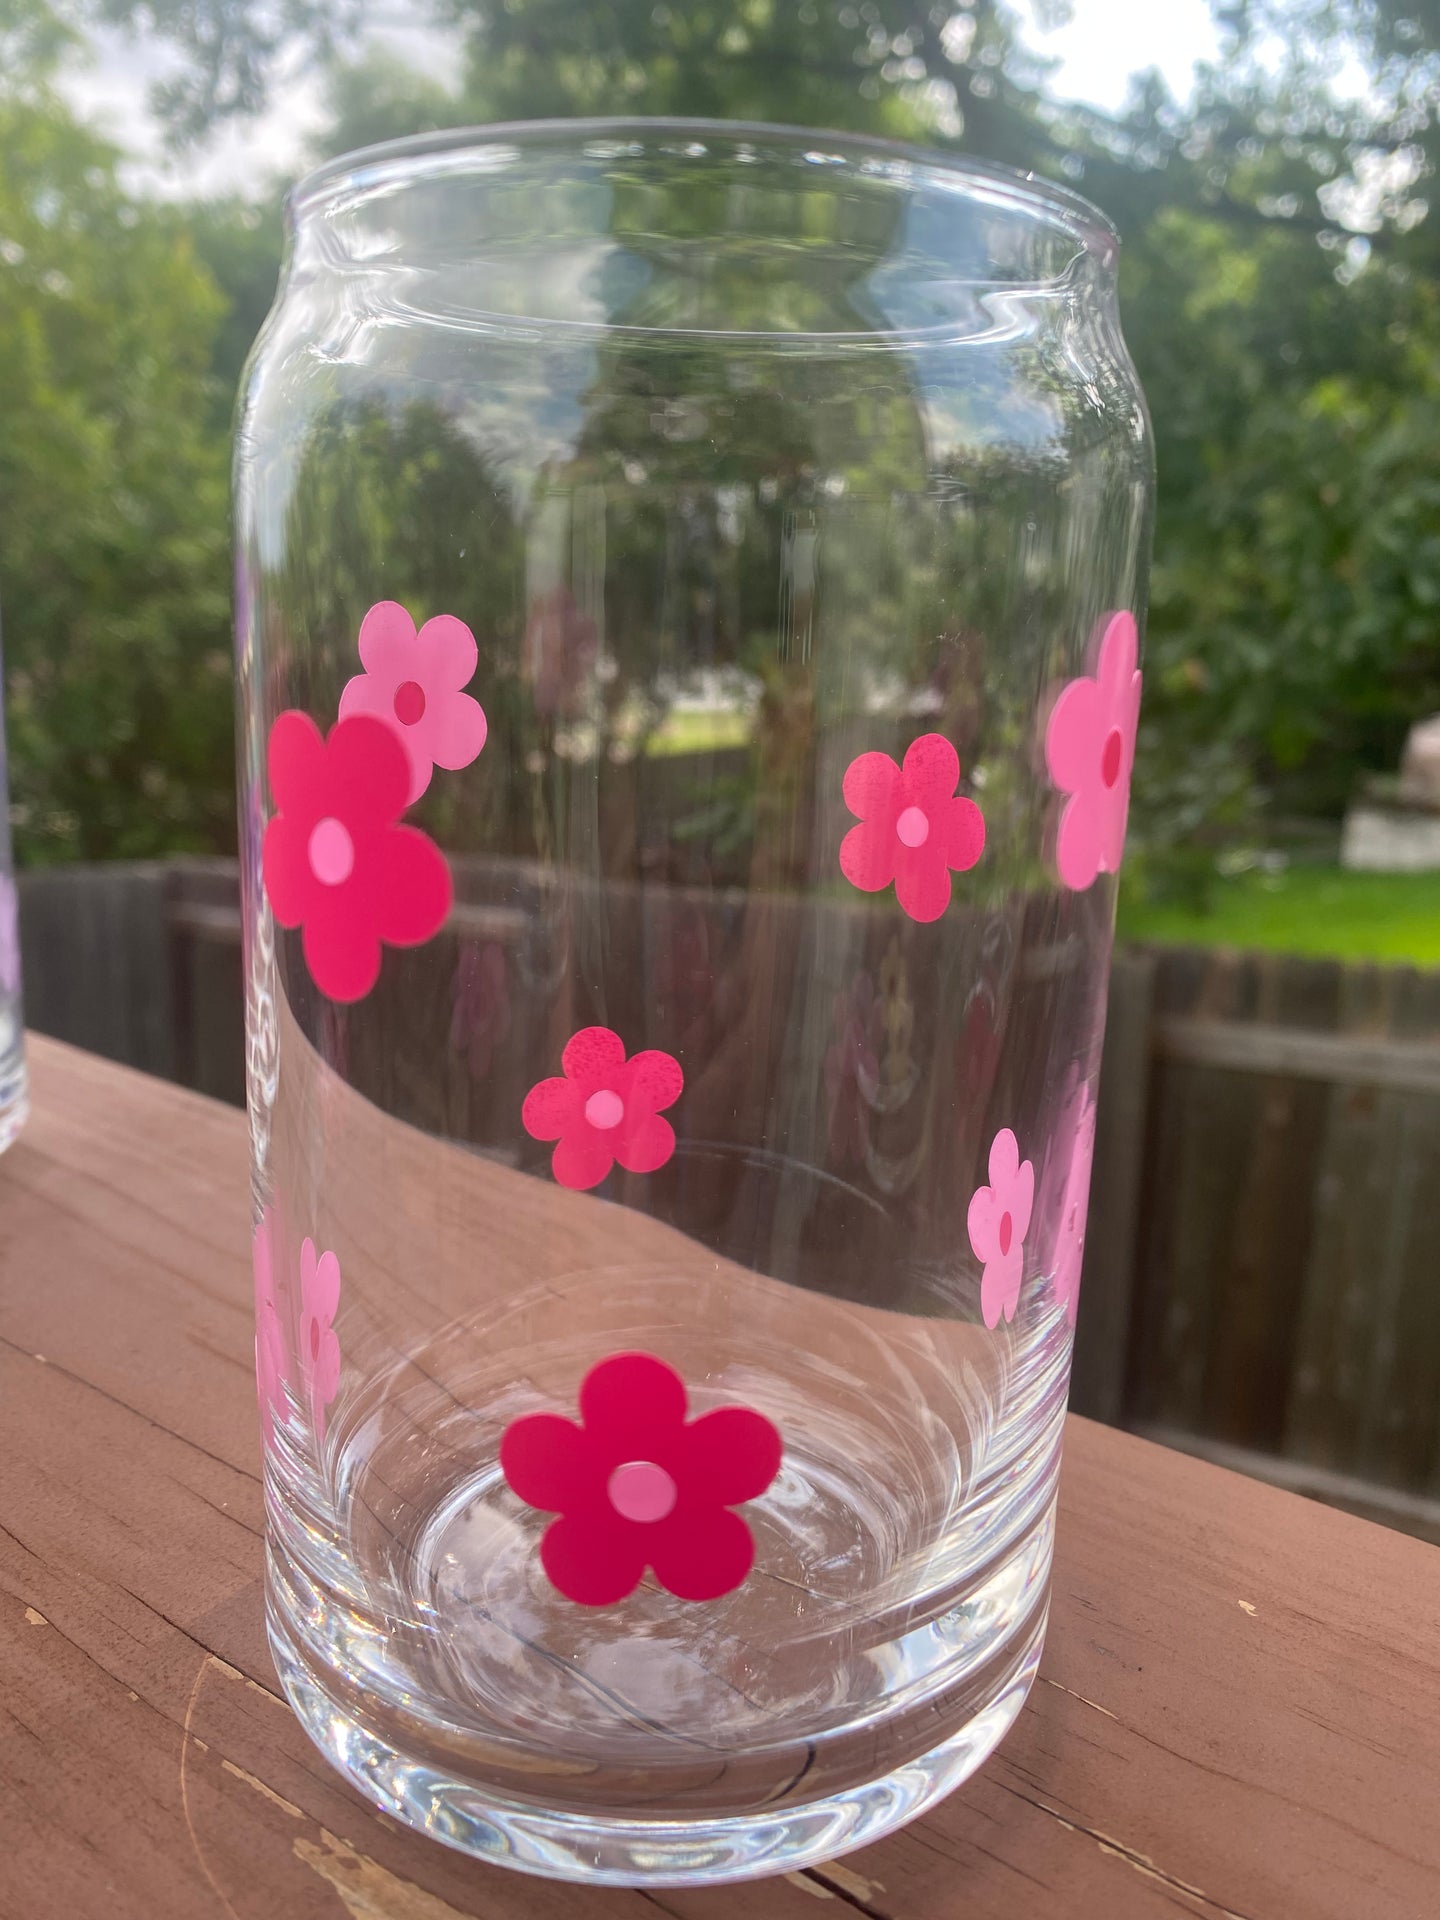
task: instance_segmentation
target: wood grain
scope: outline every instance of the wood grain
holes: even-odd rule
[[[33,1042],[34,1121],[0,1166],[0,1914],[7,1920],[452,1920],[550,1920],[664,1912],[690,1920],[818,1920],[817,1903],[886,1920],[1150,1920],[1179,1913],[1261,1920],[1419,1920],[1440,1910],[1440,1551],[1127,1436],[1070,1421],[1050,1639],[1040,1680],[1011,1738],[980,1775],[918,1825],[840,1863],[741,1891],[583,1892],[477,1866],[371,1811],[310,1747],[276,1690],[261,1626],[261,1508],[252,1379],[244,1124],[239,1114],[52,1043]]]

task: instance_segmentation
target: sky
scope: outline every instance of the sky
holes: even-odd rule
[[[117,143],[130,154],[127,184],[150,192],[196,194],[265,190],[277,175],[295,175],[306,166],[306,142],[325,120],[323,91],[315,75],[296,71],[281,78],[265,115],[224,129],[201,150],[178,163],[168,158],[146,101],[149,87],[168,70],[166,49],[109,31],[98,42],[100,58],[67,74],[64,90],[87,117],[102,120]],[[1047,27],[1045,0],[1012,0],[1024,39],[1033,50],[1057,62],[1051,85],[1055,94],[1112,111],[1121,107],[1132,74],[1157,67],[1177,99],[1189,97],[1196,63],[1216,57],[1218,41],[1207,0],[1071,0],[1070,20]],[[455,32],[426,23],[424,5],[378,0],[369,37],[426,74],[445,80],[454,73]]]
[[[1032,49],[1060,63],[1051,84],[1058,97],[1076,100],[1113,112],[1122,107],[1132,74],[1157,68],[1173,94],[1182,102],[1190,95],[1196,62],[1215,60],[1220,46],[1208,0],[1071,0],[1071,19],[1055,28],[1042,25],[1045,8],[1034,0],[1015,0],[1024,39]]]

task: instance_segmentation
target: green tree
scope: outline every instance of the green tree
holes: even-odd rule
[[[189,59],[168,100],[181,130],[257,104],[278,59],[301,46],[331,66],[334,114],[324,150],[454,121],[560,114],[694,114],[807,122],[954,145],[1078,184],[1121,227],[1124,325],[1155,416],[1160,477],[1138,830],[1159,851],[1263,832],[1267,813],[1338,812],[1361,770],[1391,765],[1407,724],[1440,702],[1440,571],[1432,449],[1440,369],[1440,222],[1428,209],[1440,152],[1440,0],[1215,0],[1230,44],[1183,111],[1151,75],[1114,119],[1046,99],[1043,69],[1020,52],[1000,1],[718,0],[654,6],[651,0],[444,0],[442,15],[461,29],[463,55],[451,93],[371,58],[349,65],[359,13],[286,0],[263,9],[222,0],[87,0],[172,35]],[[1362,95],[1338,100],[1326,76],[1357,51],[1370,79]]]
[[[210,273],[224,306],[212,336],[210,363],[213,420],[218,433],[228,440],[238,382],[248,354],[274,299],[283,245],[281,210],[277,197],[254,203],[234,196],[186,207],[181,216],[198,262]]]
[[[452,98],[455,119],[633,114],[766,119],[912,138],[959,140],[999,161],[1030,165],[1040,142],[1033,109],[1040,71],[1017,50],[1004,0],[925,5],[925,0],[647,0],[443,0],[436,13],[462,31],[466,59]],[[239,0],[65,0],[72,17],[122,20],[170,39],[184,58],[181,70],[162,90],[158,103],[181,138],[192,137],[216,120],[261,106],[281,60],[299,53],[333,70],[355,52],[364,16],[363,0],[281,0],[262,6]],[[370,131],[395,132],[412,106],[411,130],[435,113],[435,88],[417,80],[374,86],[383,68],[372,59],[361,67],[364,84],[339,86],[337,131],[344,142]]]
[[[59,43],[40,8],[5,2],[0,33],[9,60],[0,78],[0,603],[4,610],[12,793],[17,849],[26,861],[155,853],[177,847],[217,847],[233,840],[225,438],[215,430],[211,357],[224,306],[179,213],[129,198],[116,181],[116,154],[78,125],[49,88],[47,73]]]
[[[1435,487],[1422,453],[1440,370],[1440,278],[1419,160],[1378,178],[1366,160],[1380,127],[1335,103],[1316,74],[1295,67],[1278,81],[1248,72],[1211,75],[1186,116],[1152,89],[1119,127],[1071,126],[1086,186],[1118,215],[1126,241],[1121,282],[1126,331],[1152,407],[1160,472],[1139,819],[1152,844],[1177,846],[1266,831],[1266,815],[1339,815],[1362,770],[1393,766],[1408,724],[1440,703],[1440,547],[1433,538]]]

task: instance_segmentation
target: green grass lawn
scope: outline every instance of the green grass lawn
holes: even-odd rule
[[[671,711],[650,738],[646,750],[653,756],[668,756],[726,750],[745,746],[751,738],[754,721],[745,711],[693,710]]]
[[[1382,874],[1298,865],[1275,875],[1254,871],[1214,882],[1209,911],[1200,912],[1183,906],[1122,902],[1118,932],[1121,939],[1255,948],[1304,955],[1440,965],[1440,873]]]

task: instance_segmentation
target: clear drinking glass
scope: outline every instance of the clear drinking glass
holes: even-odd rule
[[[9,810],[8,757],[4,716],[3,671],[0,667],[0,1153],[13,1142],[28,1116],[28,1085],[24,1046],[18,901],[18,891],[14,875]]]
[[[697,123],[497,127],[377,148],[324,167],[292,196],[285,281],[248,373],[238,451],[238,624],[259,1383],[265,1440],[271,1644],[286,1691],[320,1748],[390,1812],[464,1850],[547,1875],[662,1886],[792,1868],[872,1840],[965,1778],[1015,1720],[1042,1647],[1112,920],[1135,737],[1152,462],[1145,408],[1117,325],[1114,232],[1070,193],[974,163],[831,135]]]

